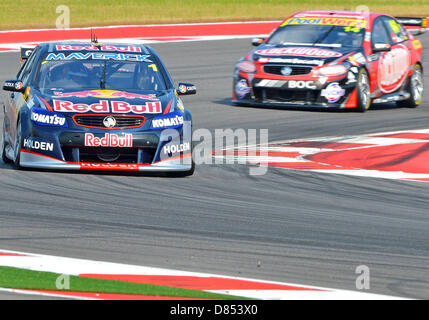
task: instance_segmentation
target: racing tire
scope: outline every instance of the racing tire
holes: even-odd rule
[[[365,112],[370,108],[371,102],[370,93],[371,95],[370,88],[370,83],[368,73],[365,69],[362,68],[359,73],[356,87],[357,93],[357,109],[355,109],[359,112]]]
[[[20,162],[21,151],[22,143],[22,129],[21,120],[18,120],[18,124],[17,125],[15,142],[14,149],[14,157],[13,161],[14,165],[17,169],[21,169]]]
[[[5,134],[5,122],[3,125],[2,141],[1,144],[1,157],[4,163],[12,163],[13,161],[9,159],[6,155],[6,151]]]
[[[423,99],[423,91],[424,87],[423,82],[423,74],[421,66],[417,63],[414,67],[413,72],[410,78],[406,89],[410,96],[407,100],[398,101],[396,104],[400,107],[416,108],[420,105]]]

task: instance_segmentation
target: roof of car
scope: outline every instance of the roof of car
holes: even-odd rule
[[[93,42],[73,41],[62,41],[58,42],[49,42],[40,44],[40,46],[45,47],[48,52],[67,51],[94,51],[94,50],[115,52],[130,53],[140,53],[149,54],[153,53],[150,47],[141,44],[125,43],[102,43],[104,42],[97,43]]]
[[[297,12],[291,15],[291,17],[308,17],[312,16],[331,17],[354,18],[358,18],[369,19],[369,18],[374,16],[381,15],[382,14],[371,12],[359,12],[355,11],[337,10],[320,10],[318,11],[303,11]]]

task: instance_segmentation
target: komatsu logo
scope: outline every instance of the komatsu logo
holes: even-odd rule
[[[152,120],[151,128],[153,129],[166,128],[178,128],[182,126],[184,122],[184,117],[180,114],[176,112],[165,116],[160,116]]]

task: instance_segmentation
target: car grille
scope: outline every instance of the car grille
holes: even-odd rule
[[[310,104],[319,103],[321,90],[290,90],[286,89],[264,88],[255,88],[254,91],[256,100],[258,100],[262,102],[266,101],[293,103],[306,104]]]
[[[125,148],[103,147],[96,148],[90,147],[75,147],[61,146],[65,161],[72,162],[99,163],[127,163],[131,164],[144,163],[152,163],[157,149],[155,148]]]
[[[137,163],[137,157],[138,149],[134,148],[98,148],[84,147],[80,149],[79,155],[80,157],[80,162],[97,162],[120,163]]]
[[[139,127],[143,125],[145,121],[145,117],[141,116],[130,116],[124,115],[120,116],[116,115],[76,115],[72,118],[76,124],[80,126],[99,128],[108,129],[131,128]],[[106,117],[111,117],[115,119],[117,123],[113,127],[109,128],[106,127],[103,122]]]
[[[293,65],[295,66],[287,66],[292,69],[290,75],[291,76],[301,75],[305,75],[310,73],[312,69],[312,67],[308,66],[297,66]],[[281,71],[282,68],[286,66],[287,65],[265,65],[264,68],[264,72],[266,73],[278,75],[283,75]]]

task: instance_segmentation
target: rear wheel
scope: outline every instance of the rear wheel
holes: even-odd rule
[[[362,112],[364,112],[368,110],[370,106],[371,102],[370,95],[370,86],[369,77],[367,72],[365,69],[361,69],[358,76],[358,82],[356,87],[357,93],[357,111]]]
[[[423,91],[424,87],[423,82],[423,74],[421,66],[418,64],[416,64],[413,71],[412,75],[407,86],[407,90],[410,96],[407,100],[398,101],[397,104],[398,106],[403,107],[415,108],[419,106],[423,98]]]

